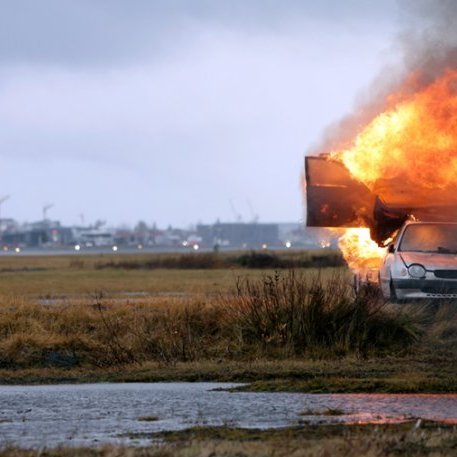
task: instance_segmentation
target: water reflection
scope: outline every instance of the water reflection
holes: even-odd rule
[[[312,416],[304,414],[302,419],[312,422],[318,421],[328,423],[365,424],[374,424],[397,423],[414,420],[418,418],[450,424],[457,424],[457,395],[453,394],[329,394],[315,396],[320,403],[328,407],[328,412],[322,409]],[[339,414],[328,414],[329,411],[339,411]]]
[[[178,430],[198,425],[222,426],[227,425],[249,428],[269,428],[308,423],[347,423],[354,424],[400,422],[419,418],[457,424],[457,395],[389,395],[367,394],[321,394],[227,392],[213,389],[228,388],[235,384],[201,383],[139,383],[135,384],[108,384],[41,386],[0,386],[0,446],[13,445],[32,447],[67,445],[90,445],[106,443],[148,444],[143,440],[132,440],[131,435],[146,434],[166,430]],[[146,416],[155,420],[144,420]]]

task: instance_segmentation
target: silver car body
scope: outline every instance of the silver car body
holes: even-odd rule
[[[416,299],[457,298],[457,252],[456,248],[450,249],[439,246],[432,250],[422,249],[415,244],[414,249],[408,249],[404,241],[405,235],[411,226],[418,225],[428,225],[427,230],[447,231],[452,234],[452,238],[457,240],[457,223],[449,222],[411,222],[406,223],[400,230],[393,244],[389,248],[379,272],[379,279],[382,292],[384,297],[391,300]],[[424,245],[429,242],[425,238]]]

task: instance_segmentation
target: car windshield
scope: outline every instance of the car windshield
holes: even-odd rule
[[[401,251],[425,252],[449,254],[457,254],[457,224],[430,224],[414,224],[407,226],[403,234],[399,249]]]

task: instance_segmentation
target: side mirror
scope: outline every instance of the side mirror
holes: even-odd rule
[[[395,251],[394,244],[392,243],[388,245],[388,247],[387,252],[390,253],[394,253]]]

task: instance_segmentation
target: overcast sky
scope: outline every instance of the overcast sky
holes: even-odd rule
[[[396,0],[181,0],[0,0],[0,143],[1,165],[0,196],[11,195],[1,208],[1,217],[12,217],[22,221],[40,220],[44,203],[54,204],[48,215],[67,224],[79,223],[84,213],[86,223],[105,218],[109,225],[124,223],[134,225],[139,219],[160,225],[187,226],[192,223],[236,220],[232,206],[248,222],[256,213],[261,221],[297,222],[303,219],[302,198],[299,184],[304,154],[317,143],[325,127],[350,111],[358,94],[375,78],[384,66],[398,58],[394,42],[402,24]]]

